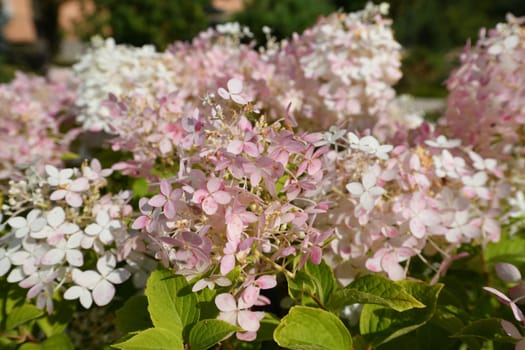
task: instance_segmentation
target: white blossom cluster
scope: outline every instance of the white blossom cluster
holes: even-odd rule
[[[117,96],[133,94],[165,94],[175,89],[174,80],[174,71],[168,68],[171,55],[167,53],[158,53],[152,45],[146,45],[138,48],[114,43],[114,39],[110,38],[104,40],[96,36],[92,41],[92,46],[88,51],[73,68],[80,83],[77,91],[78,97],[76,103],[82,109],[77,118],[86,130],[112,132],[110,125],[110,115],[108,109],[103,105],[103,101],[108,99],[110,94]]]
[[[8,203],[3,206],[3,216],[8,219],[1,226],[7,231],[0,239],[0,276],[7,275],[7,283],[17,283],[20,287],[28,289],[27,298],[36,298],[36,303],[39,308],[46,308],[50,314],[53,309],[53,296],[57,290],[64,293],[64,299],[78,299],[85,308],[91,307],[92,303],[101,306],[108,304],[115,294],[114,284],[120,284],[131,276],[130,268],[117,267],[117,260],[123,260],[121,248],[128,235],[126,225],[122,220],[131,213],[131,207],[127,203],[130,194],[126,192],[113,196],[109,194],[100,196],[100,189],[106,185],[105,177],[111,175],[111,170],[101,168],[100,163],[94,159],[90,164],[84,163],[81,169],[58,169],[50,164],[45,167],[46,177],[41,177],[34,173],[29,173],[26,180],[11,183]],[[33,192],[39,192],[40,200],[35,202],[23,198],[34,198]],[[16,207],[9,204],[17,203]]]

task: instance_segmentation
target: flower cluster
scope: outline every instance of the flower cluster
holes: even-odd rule
[[[377,6],[370,4],[363,11],[347,15],[339,13],[322,19],[315,25],[290,41],[277,42],[271,39],[269,45],[258,52],[254,47],[256,43],[242,44],[241,39],[252,36],[249,31],[235,23],[220,26],[202,33],[191,42],[175,42],[166,52],[158,53],[151,47],[133,48],[115,44],[112,39],[93,41],[93,48],[73,67],[80,82],[77,104],[82,110],[77,119],[88,129],[101,129],[124,138],[119,143],[120,149],[127,149],[126,140],[133,139],[137,132],[132,126],[152,130],[164,130],[200,105],[202,97],[209,92],[225,86],[232,77],[244,83],[245,101],[257,101],[255,108],[263,110],[269,119],[280,119],[287,111],[300,120],[306,121],[303,127],[318,129],[337,123],[354,122],[354,127],[370,126],[386,108],[394,93],[392,87],[400,78],[400,45],[394,40],[389,20],[382,17],[389,9],[385,4]],[[105,104],[109,94],[114,95],[109,99],[133,110],[128,113],[112,115]],[[164,110],[161,117],[148,111],[153,105],[164,104]],[[160,150],[163,155],[170,150],[168,142],[164,141]],[[137,126],[134,115],[138,107],[142,121]],[[161,142],[162,136],[151,136],[155,142]],[[160,119],[165,121],[157,126]]]
[[[443,131],[463,140],[464,144],[471,145],[474,150],[483,156],[503,160],[502,166],[511,189],[506,205],[509,209],[508,216],[511,234],[524,227],[525,211],[525,203],[523,199],[524,171],[525,131],[524,127],[525,105],[523,97],[525,93],[525,32],[521,26],[525,19],[507,15],[507,23],[501,23],[489,30],[482,29],[475,45],[467,45],[461,57],[461,66],[451,74],[447,84],[450,91],[447,110],[443,120]]]
[[[71,109],[76,97],[74,93],[75,82],[69,71],[50,71],[47,77],[39,77],[18,73],[12,82],[0,85],[0,104],[2,108],[0,112],[0,172],[0,181],[22,175],[22,168],[38,162],[59,165],[61,156],[69,150],[69,144],[78,131],[72,130],[61,136],[60,129],[71,115]]]
[[[166,93],[175,88],[173,77],[175,72],[167,68],[169,55],[156,52],[153,46],[148,45],[138,48],[122,45],[117,45],[112,38],[104,40],[97,37],[92,40],[92,46],[88,52],[83,55],[77,64],[73,68],[75,75],[79,82],[77,93],[78,97],[75,102],[81,111],[77,116],[77,121],[82,124],[84,129],[88,130],[112,132],[110,117],[102,102],[107,99],[109,94],[117,95],[138,93],[159,94]]]
[[[350,282],[360,271],[384,272],[393,280],[406,278],[411,257],[418,257],[429,264],[429,268],[435,270],[435,281],[445,272],[447,266],[456,256],[456,250],[464,243],[484,245],[499,240],[500,232],[498,219],[500,203],[508,191],[507,186],[501,178],[502,173],[495,160],[483,158],[466,147],[461,147],[458,140],[447,140],[443,135],[435,139],[429,135],[426,141],[412,146],[408,143],[395,146],[382,145],[372,136],[359,137],[353,133],[340,134],[336,148],[326,154],[330,162],[322,167],[327,170],[325,199],[334,203],[326,215],[326,225],[335,225],[335,238],[331,243],[330,262],[335,269],[336,275],[343,284]]]
[[[279,101],[291,101],[292,113],[307,119],[316,127],[325,129],[334,124],[345,124],[354,129],[362,130],[373,126],[381,112],[385,111],[389,102],[394,98],[395,92],[392,87],[401,77],[400,66],[400,54],[401,46],[394,40],[390,20],[382,17],[388,13],[388,5],[384,3],[380,5],[368,4],[364,10],[348,14],[337,13],[319,20],[317,24],[289,42],[282,44],[282,49],[270,56],[270,60],[275,62],[276,72],[274,80],[280,80],[283,96],[274,95]]]
[[[100,306],[108,304],[116,293],[113,284],[123,283],[130,275],[130,271],[116,266],[117,260],[122,260],[126,253],[123,246],[127,238],[127,228],[124,219],[130,215],[132,208],[127,204],[129,193],[123,192],[115,196],[101,193],[112,170],[103,169],[97,160],[92,160],[90,164],[85,163],[80,170],[71,168],[59,169],[51,165],[45,165],[45,177],[40,176],[32,167],[27,170],[25,178],[19,181],[11,181],[7,201],[2,208],[3,216],[8,218],[2,226],[8,230],[0,239],[0,276],[7,275],[7,281],[28,289],[27,298],[37,298],[36,304],[40,308],[46,308],[50,314],[53,309],[53,296],[56,290],[62,291],[66,299],[79,299],[84,308],[89,308],[93,302]]]
[[[260,289],[273,288],[276,284],[275,276],[278,272],[300,268],[309,260],[315,263],[321,262],[323,242],[332,234],[332,230],[320,231],[315,227],[315,217],[327,210],[326,205],[312,199],[323,176],[322,158],[329,148],[315,144],[323,137],[319,134],[296,134],[279,122],[268,124],[263,116],[255,112],[240,99],[232,95],[242,96],[242,90],[235,90],[239,82],[233,79],[219,93],[222,97],[217,101],[211,101],[211,113],[201,114],[195,113],[181,120],[186,132],[194,134],[191,138],[180,140],[178,172],[172,177],[160,180],[159,193],[150,198],[142,198],[139,203],[141,214],[131,226],[140,232],[131,238],[138,248],[134,251],[151,256],[189,278],[198,277],[193,290],[209,287],[230,285],[231,294],[218,295],[216,301],[223,319],[239,324],[245,331],[238,335],[243,339],[254,338],[259,325],[260,314],[249,311],[252,306],[269,304],[269,300],[258,293]],[[234,281],[227,279],[232,270],[240,275]]]
[[[467,45],[461,57],[461,66],[453,72],[447,82],[450,93],[448,99],[448,107],[444,119],[451,135],[462,139],[465,143],[473,146],[475,151],[483,155],[498,158],[506,157],[510,154],[522,155],[525,138],[523,127],[525,112],[525,104],[522,97],[525,92],[525,33],[520,25],[524,19],[517,19],[509,14],[507,23],[500,23],[493,29],[489,30],[481,29],[479,39],[474,46]],[[476,128],[471,127],[476,124]]]

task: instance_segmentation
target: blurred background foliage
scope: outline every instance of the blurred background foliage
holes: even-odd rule
[[[95,9],[92,14],[88,15],[86,23],[78,29],[81,38],[88,40],[94,34],[103,33],[113,36],[117,43],[125,43],[140,47],[145,44],[154,44],[157,48],[162,50],[174,40],[189,40],[201,31],[206,29],[210,23],[209,13],[211,8],[210,0],[177,0],[173,1],[165,0],[124,0],[94,0]]]
[[[338,10],[351,11],[362,9],[368,0],[245,0],[244,10],[232,15],[225,15],[213,7],[211,0],[92,0],[96,10],[86,15],[87,20],[77,26],[77,35],[84,40],[95,34],[111,35],[120,43],[139,45],[153,43],[161,50],[175,40],[188,40],[210,25],[233,20],[250,27],[259,43],[264,43],[263,26],[271,26],[273,35],[279,38],[289,37],[294,32],[300,32],[314,23],[318,17]],[[446,93],[444,83],[450,71],[456,66],[459,53],[469,38],[474,42],[481,27],[489,28],[505,20],[505,15],[510,12],[518,16],[525,16],[525,0],[390,0],[390,11],[396,38],[404,46],[403,63],[404,77],[397,87],[399,93],[408,93],[418,96],[443,97]],[[67,0],[32,0],[35,11],[35,23],[39,36],[46,38],[46,53],[43,58],[45,62],[56,53],[61,34],[57,29],[56,15],[60,4]],[[23,69],[35,69],[34,65],[23,64],[24,60],[8,59],[3,55],[0,38],[0,80],[5,81],[12,75],[13,68],[19,61]]]

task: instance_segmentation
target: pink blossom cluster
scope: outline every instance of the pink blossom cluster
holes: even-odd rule
[[[522,27],[525,19],[507,15],[507,23],[501,23],[489,30],[481,29],[476,45],[467,45],[461,57],[461,66],[452,73],[447,83],[449,91],[447,111],[441,121],[444,132],[461,139],[464,144],[471,145],[474,150],[484,157],[489,157],[502,160],[501,165],[511,189],[506,204],[510,233],[513,234],[524,226],[525,212],[525,203],[523,195],[523,186],[525,182],[524,170],[525,130],[523,126],[525,121],[525,50],[525,32]]]
[[[396,280],[406,278],[410,260],[416,258],[428,263],[430,274],[434,269],[434,280],[439,279],[451,262],[457,258],[457,248],[466,243],[484,245],[488,242],[498,241],[500,237],[499,215],[502,199],[508,194],[508,187],[502,178],[502,173],[495,159],[485,159],[467,147],[462,147],[459,140],[448,140],[442,135],[437,137],[433,134],[420,132],[420,143],[404,142],[396,146],[382,145],[371,135],[360,137],[353,133],[338,132],[337,147],[326,154],[324,168],[327,174],[324,178],[326,191],[325,200],[332,203],[328,212],[319,218],[325,220],[327,226],[335,225],[335,239],[330,242],[331,252],[327,257],[341,283],[347,284],[360,272],[369,271],[386,273],[389,278]]]
[[[21,169],[33,163],[40,162],[58,165],[62,155],[68,151],[70,143],[76,134],[76,130],[71,130],[65,134],[61,134],[60,129],[71,115],[71,108],[74,103],[76,96],[74,92],[76,83],[69,71],[61,70],[53,70],[45,77],[30,76],[23,73],[17,73],[15,79],[9,83],[0,85],[0,103],[2,107],[0,111],[0,181],[22,175]]]
[[[194,291],[207,287],[231,285],[230,293],[217,296],[216,302],[223,319],[239,325],[245,332],[238,333],[241,339],[253,339],[258,328],[261,314],[248,311],[253,306],[269,304],[269,300],[260,294],[261,289],[273,288],[276,284],[276,274],[280,272],[293,273],[309,260],[317,264],[321,262],[323,245],[326,239],[332,235],[332,230],[319,231],[315,224],[317,215],[326,212],[327,204],[313,199],[324,174],[322,167],[324,155],[329,147],[316,144],[323,139],[319,133],[295,133],[280,122],[268,123],[263,116],[244,103],[240,81],[232,78],[216,100],[210,99],[210,113],[196,112],[180,120],[183,138],[173,140],[179,147],[177,171],[173,176],[160,180],[159,193],[150,198],[142,198],[139,203],[141,213],[131,227],[139,232],[131,238],[136,252],[141,252],[191,279],[195,278]],[[240,274],[233,281],[230,273]]]
[[[334,128],[322,133],[300,133],[291,128],[295,121],[289,114],[281,121],[270,123],[248,103],[241,81],[234,78],[218,90],[218,97],[206,97],[206,106],[181,119],[171,140],[177,148],[177,162],[171,164],[174,175],[160,180],[159,193],[150,198],[142,198],[139,203],[141,214],[131,226],[139,233],[130,238],[136,250],[195,281],[194,290],[216,286],[230,286],[231,292],[215,300],[222,318],[242,327],[245,331],[238,334],[239,339],[253,339],[259,324],[259,314],[249,311],[252,306],[263,305],[267,300],[250,287],[256,277],[274,278],[278,272],[293,273],[309,260],[318,265],[323,257],[333,268],[340,282],[345,285],[359,273],[368,272],[384,273],[395,280],[407,277],[409,261],[417,258],[428,264],[429,275],[439,280],[453,260],[464,257],[456,251],[464,243],[484,245],[500,239],[499,217],[501,200],[509,193],[496,160],[483,158],[468,147],[463,147],[460,140],[450,140],[434,131],[425,123],[418,132],[397,136],[397,145],[382,144],[372,135],[362,135]],[[241,275],[234,280],[227,278],[233,270]],[[233,315],[250,317],[233,320]],[[114,108],[123,108],[116,100]]]
[[[125,250],[124,244],[127,238],[127,228],[124,220],[131,214],[132,208],[126,203],[129,199],[129,192],[122,192],[117,195],[101,194],[106,184],[106,177],[111,174],[111,170],[102,168],[98,160],[92,160],[90,164],[84,163],[80,169],[73,168],[59,169],[51,165],[45,165],[45,176],[41,176],[34,168],[29,168],[21,181],[11,181],[7,201],[2,208],[2,215],[6,220],[1,227],[7,231],[0,239],[0,276],[6,275],[8,283],[17,283],[20,287],[28,289],[27,295],[29,299],[36,298],[36,305],[40,308],[46,308],[50,314],[53,309],[53,296],[57,290],[67,299],[79,299],[83,307],[88,308],[94,303],[99,306],[106,305],[112,300],[115,293],[114,284],[120,284],[130,277],[133,268],[129,266],[127,268],[117,267],[117,262],[129,255]]]
[[[523,126],[525,119],[525,103],[523,97],[525,93],[525,33],[520,25],[524,20],[509,15],[506,23],[501,23],[489,30],[482,29],[479,34],[479,38],[475,45],[467,44],[461,57],[461,66],[453,72],[446,83],[449,90],[448,105],[444,120],[447,129],[451,136],[461,138],[465,144],[472,145],[475,151],[485,156],[497,158],[505,158],[512,154],[523,156],[525,137]]]
[[[336,13],[319,20],[317,24],[298,36],[294,36],[290,42],[281,43],[281,50],[267,53],[268,59],[275,64],[275,75],[270,82],[269,88],[273,91],[283,91],[282,95],[271,93],[276,100],[270,102],[271,106],[278,101],[291,101],[291,112],[299,120],[313,125],[314,129],[325,129],[333,125],[346,126],[361,130],[372,127],[381,113],[387,109],[388,104],[396,95],[392,87],[401,77],[400,64],[400,44],[394,40],[390,20],[382,17],[388,13],[388,4],[373,5],[370,1],[364,10],[348,14]],[[283,108],[278,112],[283,113]]]

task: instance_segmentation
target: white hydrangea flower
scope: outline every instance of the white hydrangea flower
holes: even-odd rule
[[[55,244],[67,235],[72,235],[78,231],[79,231],[79,227],[75,224],[71,223],[65,221],[66,217],[64,210],[60,207],[55,207],[46,214],[47,225],[41,230],[37,232],[32,232],[30,237],[37,239],[46,239],[49,244],[53,245]]]
[[[69,300],[79,299],[80,303],[84,308],[89,309],[93,303],[93,299],[91,293],[88,288],[88,279],[83,279],[84,272],[78,269],[73,269],[72,274],[72,279],[75,284],[66,290],[64,294],[64,299]]]
[[[440,135],[434,140],[426,140],[425,143],[429,146],[437,148],[453,148],[457,147],[461,145],[461,140],[457,139],[448,140],[444,135]]]
[[[218,89],[218,93],[222,98],[226,99],[230,99],[238,104],[245,105],[250,101],[242,94],[243,87],[243,83],[240,79],[232,78],[227,83],[227,90],[222,87]]]
[[[28,213],[26,218],[21,216],[11,217],[7,222],[14,230],[16,238],[23,238],[32,233],[38,233],[43,229],[46,224],[46,220],[41,216],[42,212],[38,209],[33,209]]]
[[[461,179],[464,185],[463,191],[464,195],[468,198],[472,198],[477,197],[484,199],[490,199],[491,195],[489,189],[485,186],[488,179],[487,173],[483,171],[480,171],[471,176],[463,176]]]
[[[508,202],[511,206],[511,209],[509,213],[510,216],[516,218],[525,218],[525,197],[523,192],[521,191],[517,191],[514,197],[509,198]]]
[[[0,276],[5,275],[10,269],[12,265],[12,257],[21,247],[21,242],[18,238],[10,241],[7,249],[3,247],[0,247]]]
[[[92,298],[96,305],[101,306],[107,305],[113,298],[115,291],[113,284],[120,284],[127,280],[131,275],[129,271],[123,268],[116,268],[116,258],[111,254],[108,253],[97,260],[97,271],[90,270],[82,272],[81,285],[86,287],[92,291]],[[67,296],[72,297],[78,295],[81,293],[85,294],[84,291],[78,290]],[[84,298],[88,298],[85,295]]]
[[[374,206],[376,201],[385,191],[382,187],[376,186],[377,178],[373,171],[369,171],[362,175],[362,183],[357,182],[353,182],[346,185],[346,189],[355,197],[359,197],[360,205],[368,211],[372,210]]]
[[[63,264],[64,257],[70,266],[83,266],[83,255],[79,248],[80,246],[80,241],[77,236],[72,236],[66,240],[65,238],[60,239],[41,259],[41,264],[46,265],[54,265]]]
[[[393,145],[381,145],[375,137],[371,136],[365,136],[362,138],[360,138],[355,134],[351,132],[348,132],[347,137],[351,148],[359,150],[366,153],[374,155],[378,158],[383,160],[387,160],[389,158],[388,153],[393,150]]]
[[[22,249],[14,253],[11,258],[13,265],[21,267],[13,269],[8,279],[9,283],[17,282],[29,275],[33,274],[38,268],[41,259],[48,250],[49,246],[47,244],[39,242],[31,238],[27,238],[22,241]],[[16,281],[11,280],[16,279]]]
[[[46,165],[45,170],[48,175],[47,181],[49,185],[54,186],[63,186],[70,183],[72,181],[71,178],[74,173],[73,169],[68,168],[59,170],[55,167],[51,165]]]
[[[84,231],[91,238],[91,244],[88,244],[90,240],[84,240],[82,244],[86,248],[84,245],[92,246],[93,242],[92,241],[98,238],[102,243],[106,244],[110,244],[114,239],[112,232],[112,230],[116,229],[121,228],[121,223],[117,220],[112,220],[109,215],[107,211],[100,210],[96,216],[96,223],[93,223],[87,226]]]

